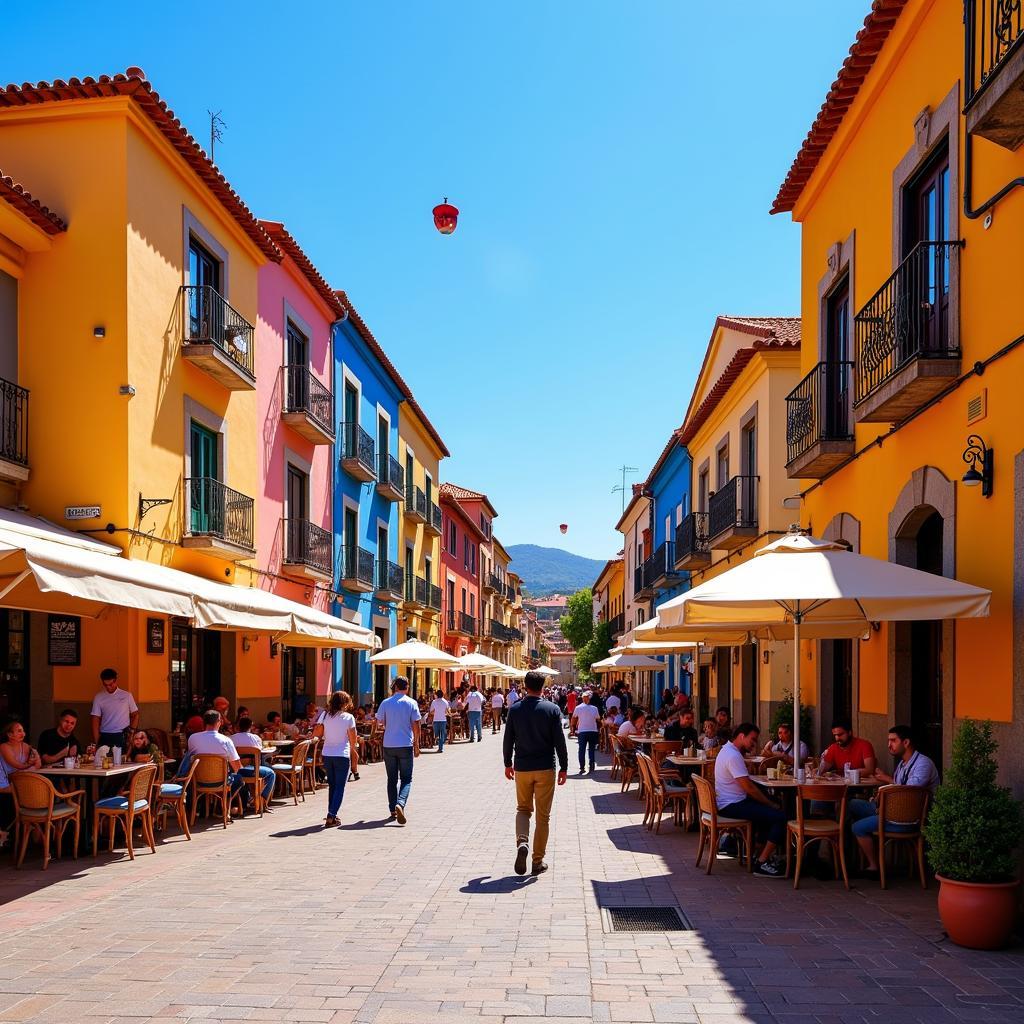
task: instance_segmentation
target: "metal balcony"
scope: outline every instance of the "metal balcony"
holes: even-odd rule
[[[649,572],[649,585],[656,590],[664,589],[672,586],[677,582],[677,573],[675,568],[674,541],[667,541],[658,546],[647,562],[648,567],[645,571],[645,582]]]
[[[376,480],[375,449],[373,438],[355,422],[346,422],[340,423],[340,464],[349,475],[362,482]]]
[[[405,495],[405,477],[404,470],[400,462],[386,452],[379,452],[378,457],[378,465],[376,490],[383,497],[392,502],[403,502]]]
[[[820,362],[814,368],[787,397],[787,473],[790,478],[820,478],[847,459],[854,452],[854,438],[852,408],[852,389],[853,361]]]
[[[898,422],[921,407],[960,374],[958,306],[949,299],[956,294],[960,241],[920,242],[855,317],[856,367],[854,406],[858,422]]]
[[[497,591],[500,585],[500,581],[496,574],[492,573],[485,573],[481,572],[480,576],[481,580],[481,587],[484,593],[492,593]]]
[[[440,507],[434,503],[425,500],[427,515],[424,522],[426,531],[437,536],[441,536],[442,532],[442,513]]]
[[[758,533],[758,476],[740,475],[734,477],[709,499],[709,548],[729,549],[741,546]]]
[[[1017,150],[1024,140],[1024,23],[1020,0],[966,0],[964,7],[965,42],[965,106],[968,132],[978,135],[1010,150]]]
[[[475,617],[449,608],[446,618],[447,632],[450,634],[471,637],[475,636],[477,628]]]
[[[333,580],[333,547],[331,533],[305,519],[287,519],[282,520],[284,543],[284,556],[282,562],[282,571],[287,575],[329,582]]]
[[[253,543],[254,499],[232,489],[219,480],[208,477],[185,478],[185,522],[181,543],[184,547],[226,559],[239,560],[252,557],[255,552]]]
[[[411,480],[406,480],[404,515],[414,523],[426,523],[428,514],[426,496],[422,489],[413,485]]]
[[[414,610],[426,607],[428,599],[428,587],[427,582],[423,577],[406,573],[404,588],[404,604],[407,609]]]
[[[634,598],[638,600],[646,600],[654,597],[654,589],[649,580],[645,571],[647,566],[646,561],[634,569]]]
[[[710,564],[711,556],[708,541],[708,513],[695,512],[688,515],[677,525],[675,533],[675,569],[682,571],[689,571],[703,568]]]
[[[427,610],[432,613],[439,613],[441,609],[442,597],[442,591],[440,587],[429,583],[427,585]]]
[[[287,364],[282,367],[282,420],[300,435],[314,444],[330,444],[334,442],[334,395],[312,372],[307,366],[300,364]]]
[[[608,621],[613,639],[617,638],[624,630],[624,613],[619,613]]]
[[[376,599],[387,602],[403,600],[404,592],[404,579],[405,575],[403,567],[386,559],[377,559],[375,567],[374,594]]]
[[[372,552],[354,545],[343,545],[341,553],[340,585],[347,590],[365,593],[375,589],[374,558]]]
[[[182,354],[185,359],[201,369],[229,390],[254,390],[256,382],[254,367],[254,327],[211,286],[181,286],[180,300],[182,335]]]
[[[0,377],[0,480],[21,484],[29,478],[28,448],[28,413],[29,391]]]

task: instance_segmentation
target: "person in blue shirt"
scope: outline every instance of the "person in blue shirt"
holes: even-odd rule
[[[407,822],[406,808],[411,788],[414,758],[419,756],[419,731],[417,725],[421,717],[418,705],[408,694],[408,680],[402,676],[396,676],[392,684],[392,696],[382,701],[376,714],[376,719],[384,724],[383,752],[387,781],[387,791],[390,815],[403,825]]]

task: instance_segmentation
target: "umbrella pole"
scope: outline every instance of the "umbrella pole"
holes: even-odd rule
[[[800,761],[800,721],[801,691],[800,681],[801,667],[800,632],[802,613],[797,611],[794,617],[794,670],[793,699],[793,760],[794,776]]]

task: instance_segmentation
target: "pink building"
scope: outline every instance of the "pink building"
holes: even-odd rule
[[[263,482],[256,513],[257,563],[265,587],[286,597],[330,613],[333,575],[333,542],[331,517],[332,457],[337,418],[332,390],[331,325],[345,314],[337,297],[281,223],[260,222],[285,256],[281,263],[267,263],[259,272],[259,315],[256,330],[257,423],[261,439],[260,478]],[[322,701],[330,686],[332,661],[313,648],[277,648],[273,653],[268,640],[253,641],[267,647],[266,657],[259,657],[258,692],[267,702],[248,701],[255,715],[277,708],[286,716],[302,709],[308,700]]]

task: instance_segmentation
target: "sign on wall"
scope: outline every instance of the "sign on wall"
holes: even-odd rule
[[[80,506],[66,506],[64,512],[64,516],[66,520],[85,520],[89,519],[100,518],[102,513],[102,509],[100,505],[82,505]]]
[[[57,615],[49,615],[47,631],[48,651],[48,665],[53,666],[79,666],[81,662],[81,619],[75,616]]]
[[[146,634],[147,650],[147,654],[155,654],[162,655],[165,651],[165,620],[158,618],[147,618]]]

